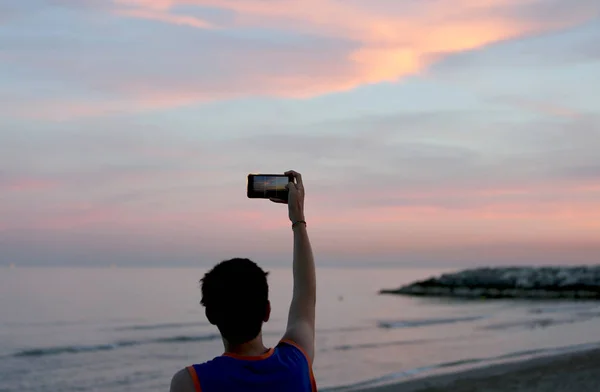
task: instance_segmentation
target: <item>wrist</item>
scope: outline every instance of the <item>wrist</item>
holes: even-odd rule
[[[295,230],[301,228],[306,228],[307,224],[305,220],[304,219],[300,219],[292,222],[292,229]]]

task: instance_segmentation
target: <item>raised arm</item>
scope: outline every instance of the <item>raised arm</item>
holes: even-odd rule
[[[314,358],[315,334],[316,279],[314,259],[305,221],[304,208],[304,187],[301,174],[290,170],[286,175],[292,175],[296,181],[288,184],[289,195],[288,202],[289,217],[292,223],[293,237],[293,296],[289,312],[287,329],[283,339],[292,341],[301,347],[306,352],[311,366]]]

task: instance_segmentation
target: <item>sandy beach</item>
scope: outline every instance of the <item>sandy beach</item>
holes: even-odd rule
[[[523,361],[497,365],[446,375],[437,376],[375,388],[360,390],[362,392],[462,392],[600,392],[600,348],[583,352],[564,354],[527,360]]]

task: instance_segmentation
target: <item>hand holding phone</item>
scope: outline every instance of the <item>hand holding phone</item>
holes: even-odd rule
[[[274,202],[288,204],[289,213],[289,217],[292,223],[305,220],[304,211],[304,186],[301,173],[293,171],[288,171],[282,175],[278,174],[252,174],[248,175],[248,183],[247,196],[250,198],[256,198],[269,199]]]
[[[247,194],[248,198],[273,199],[281,200],[287,203],[288,197],[288,183],[293,182],[295,177],[285,174],[249,174],[248,179]]]
[[[284,174],[292,177],[292,181],[288,185],[288,199],[287,201],[289,213],[289,218],[293,225],[299,222],[305,222],[304,207],[304,202],[305,194],[303,181],[300,173],[293,171],[289,171]],[[273,202],[284,203],[284,201],[275,199],[271,199]]]

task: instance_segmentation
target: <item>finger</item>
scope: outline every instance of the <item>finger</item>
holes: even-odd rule
[[[295,177],[296,172],[292,170],[289,170],[284,173],[285,176],[291,177],[290,180],[290,181],[294,181],[296,176]]]
[[[290,181],[286,186],[286,189],[289,191],[293,191],[297,190],[297,185],[293,182]]]
[[[293,170],[290,170],[286,172],[285,175],[290,175],[294,177],[296,179],[296,183],[301,187],[303,187],[303,182],[302,175],[299,173]]]
[[[275,198],[270,198],[269,200],[275,203],[283,204],[287,204],[287,201],[281,199]]]

